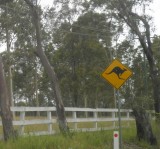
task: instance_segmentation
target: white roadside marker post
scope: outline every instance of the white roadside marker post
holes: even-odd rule
[[[118,131],[114,131],[113,136],[114,141],[113,142],[113,149],[119,149],[119,132]]]

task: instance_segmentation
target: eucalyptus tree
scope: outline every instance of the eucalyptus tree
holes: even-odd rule
[[[10,138],[14,136],[14,130],[12,120],[13,120],[12,113],[10,109],[10,105],[9,100],[7,88],[6,81],[5,79],[3,65],[2,58],[0,55],[0,105],[1,115],[3,128],[3,132],[5,141],[6,141]]]
[[[6,83],[4,70],[3,63],[1,55],[0,56],[0,106],[2,122],[3,128],[3,132],[5,141],[6,141],[10,138],[15,136],[15,134],[12,121],[13,120],[12,113],[10,109],[10,102],[8,94],[8,89]],[[11,0],[5,1],[1,0],[0,3],[0,5],[5,5],[9,2],[13,2]],[[1,31],[3,28],[3,22],[1,22]],[[5,25],[4,27],[6,27]]]
[[[153,52],[155,56],[156,63],[159,69],[160,69],[160,63],[159,58],[160,60],[160,36],[155,36],[153,39],[153,47],[152,45],[153,49]]]
[[[126,0],[126,1],[117,0],[116,3],[110,3],[112,7],[112,9],[114,9],[117,11],[116,16],[123,20],[129,27],[133,33],[137,36],[141,46],[142,46],[143,51],[145,54],[148,61],[149,66],[150,70],[150,74],[153,86],[153,90],[154,104],[157,120],[158,119],[160,110],[160,96],[159,92],[160,88],[159,75],[159,70],[156,64],[156,63],[153,52],[151,37],[151,28],[149,23],[151,18],[144,14],[141,15],[135,12],[134,11],[135,6],[140,7],[144,2],[145,1],[141,1],[142,3],[137,2],[139,1],[131,2]],[[146,0],[145,2],[147,2]],[[143,25],[143,29],[142,27]]]
[[[13,91],[14,101],[16,105],[19,105],[23,100],[25,105],[32,106],[46,106],[53,101],[54,97],[53,91],[52,94],[50,89],[51,87],[49,80],[45,74],[41,64],[38,58],[35,57],[35,51],[36,39],[35,35],[34,26],[30,22],[32,19],[31,15],[30,17],[30,12],[24,1],[18,1],[14,3],[9,3],[11,4],[7,6],[8,12],[8,23],[9,31],[12,36],[11,35],[12,46],[12,50],[10,53],[10,58],[9,60],[7,52],[3,52],[4,64],[5,68],[6,68],[7,68],[9,63],[8,58],[12,67],[13,89]],[[43,32],[43,37],[41,38],[45,39],[45,46],[48,47],[47,42],[48,44],[48,38],[45,33],[43,29],[40,31]],[[8,73],[5,69],[5,73],[8,79]],[[4,19],[7,19],[2,15],[0,16]],[[4,25],[4,20],[3,23]]]
[[[143,139],[148,141],[149,143],[153,145],[157,144],[157,141],[155,137],[155,134],[153,134],[151,122],[148,113],[147,114],[146,109],[149,110],[153,110],[154,108],[154,102],[151,90],[152,85],[151,84],[151,80],[149,76],[149,71],[148,69],[144,67],[145,63],[141,53],[137,54],[136,55],[136,56],[132,62],[132,69],[134,73],[134,74],[131,80],[129,80],[124,88],[125,92],[123,95],[124,95],[125,99],[127,99],[126,103],[133,109],[133,113],[135,117],[136,122],[137,134],[138,139],[141,140]],[[145,72],[147,74],[144,74],[144,68],[146,69]],[[146,77],[147,79],[147,89],[146,86]]]
[[[151,18],[144,13],[144,11],[142,12],[136,12],[136,8],[144,8],[149,2],[150,4],[150,0],[139,0],[135,1],[125,0],[103,1],[91,0],[90,2],[89,0],[90,7],[95,8],[110,14],[118,24],[122,24],[122,32],[124,28],[124,27],[129,29],[131,34],[132,34],[138,38],[140,44],[145,54],[148,61],[153,88],[154,106],[157,119],[159,119],[160,107],[160,96],[159,92],[160,88],[159,75],[159,70],[156,64],[153,53],[151,37],[151,30],[150,23]],[[135,114],[137,122],[137,126],[143,128],[143,132],[137,131],[139,137],[148,141],[152,144],[156,144],[156,140],[152,132],[152,128],[150,127],[150,123],[148,118],[146,115],[145,109],[136,109]],[[140,115],[144,115],[142,116],[140,118]]]
[[[55,55],[53,59],[53,64],[55,67],[58,74],[57,74],[61,81],[61,84],[64,96],[67,99],[63,102],[69,101],[67,102],[74,106],[97,107],[113,107],[113,103],[111,99],[113,98],[113,92],[108,92],[112,89],[104,83],[100,77],[101,72],[103,71],[110,59],[110,52],[106,49],[106,44],[111,42],[111,34],[108,29],[109,27],[109,22],[105,21],[105,15],[96,13],[89,11],[79,16],[77,20],[72,23],[68,22],[64,22],[60,27],[53,35],[54,39],[53,38],[53,42],[58,48],[54,51]]]
[[[125,64],[131,68],[134,74],[130,80],[122,87],[121,92],[125,97],[126,100],[125,105],[130,108],[133,108],[134,105],[139,105],[139,107],[144,107],[144,108],[149,110],[153,110],[153,97],[151,93],[151,80],[149,76],[149,70],[148,66],[146,62],[146,58],[144,55],[141,47],[134,48],[134,43],[128,39],[126,41],[125,39],[122,43],[118,44],[117,49],[118,52],[117,57],[122,60],[124,64]],[[134,97],[134,100],[128,100],[128,98],[129,96]],[[128,92],[126,88],[128,88],[130,85],[130,91]],[[135,104],[131,103],[134,101]]]
[[[37,8],[30,0],[24,0],[29,7],[31,12],[31,15],[33,20],[33,24],[35,28],[36,36],[36,42],[37,46],[36,51],[35,51],[37,55],[40,59],[45,70],[46,70],[47,74],[51,81],[52,87],[52,89],[55,94],[55,100],[57,115],[59,126],[60,130],[65,133],[68,132],[68,128],[66,120],[65,112],[63,103],[60,89],[58,81],[58,79],[55,72],[53,67],[51,67],[50,63],[45,54],[43,50],[42,41],[41,31],[40,24],[40,18],[38,10],[38,6]]]
[[[129,49],[128,43],[126,48],[126,50],[123,43],[123,49],[122,46],[120,51],[126,52],[125,53],[121,55],[123,56],[126,63],[131,67],[134,74],[131,79],[127,81],[126,85],[122,88],[121,92],[125,99],[125,106],[126,106],[133,109],[133,113],[135,117],[137,130],[137,136],[139,140],[144,139],[148,141],[152,144],[156,144],[156,140],[154,134],[153,136],[152,128],[149,117],[148,118],[148,113],[146,113],[146,109],[149,110],[153,110],[154,108],[154,102],[153,97],[151,93],[151,80],[149,76],[149,68],[145,61],[142,49],[141,47],[136,48],[136,49],[132,47],[129,51]],[[126,53],[130,52],[129,53],[129,54]]]
[[[35,70],[36,72],[37,59],[35,58],[34,49],[35,38],[33,28],[33,26],[27,21],[31,19],[30,15],[26,15],[30,12],[25,8],[23,1],[18,1],[11,3],[10,3],[5,6],[1,5],[2,9],[7,10],[7,16],[6,13],[2,12],[1,16],[2,24],[1,26],[4,31],[7,25],[7,31],[8,33],[6,37],[10,37],[10,39],[6,40],[7,42],[7,49],[13,48],[12,49],[12,51],[3,52],[5,71],[5,75],[6,73],[7,80],[10,80],[9,73],[6,68],[8,68],[11,64],[11,69],[8,70],[12,71],[12,73],[13,85],[12,85],[14,100],[15,103],[19,102],[19,99],[24,99],[22,100],[29,99],[26,101],[34,101],[33,96],[35,96],[35,86],[37,85],[34,85],[36,80],[35,77],[36,75]],[[29,105],[34,105],[30,103]]]
[[[12,33],[11,28],[15,22],[12,18],[11,16],[12,16],[10,12],[12,5],[12,3],[8,3],[8,2],[5,4],[0,5],[1,11],[1,36],[2,34],[1,39],[1,43],[3,43],[3,45],[5,44],[2,42],[5,42],[6,47],[7,51],[7,66],[6,64],[7,75],[6,73],[8,80],[7,78],[7,82],[9,93],[8,91],[10,103],[11,107],[12,106],[14,105],[13,100],[12,82],[11,63],[10,61],[11,57],[11,53],[10,55],[11,47],[11,39],[12,41],[11,35]]]
[[[160,88],[159,79],[159,70],[157,66],[156,67],[156,62],[154,58],[151,40],[151,32],[149,23],[150,19],[150,17],[148,17],[144,14],[141,15],[135,12],[134,11],[135,6],[140,7],[141,3],[137,1],[132,2],[127,0],[125,1],[117,0],[116,3],[111,1],[109,6],[117,13],[115,13],[116,17],[122,19],[129,27],[133,33],[137,36],[141,46],[147,58],[149,64],[150,72],[153,88],[154,103],[155,111],[157,113],[159,113],[160,109],[160,96],[159,92]],[[146,113],[143,108],[133,108],[136,120],[137,128],[137,134],[139,138],[143,138],[147,140],[152,144],[156,144],[156,140],[152,132],[152,129],[150,124]],[[159,115],[160,114],[155,114],[158,119]],[[144,1],[140,1],[144,4]],[[142,27],[143,25],[143,30],[141,29]],[[141,129],[143,131],[138,131]]]

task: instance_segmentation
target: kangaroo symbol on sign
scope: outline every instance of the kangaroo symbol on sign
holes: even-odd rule
[[[109,73],[105,73],[108,75],[114,73],[118,76],[119,79],[123,80],[125,79],[119,77],[126,71],[128,70],[124,68],[122,69],[119,67],[118,66],[114,67]]]

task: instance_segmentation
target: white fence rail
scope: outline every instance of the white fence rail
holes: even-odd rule
[[[56,113],[56,108],[54,107],[11,107],[11,111],[15,112],[20,116],[13,121],[13,125],[17,128],[19,134],[21,135],[30,134],[39,135],[54,134],[56,131],[54,126],[57,125],[57,121],[55,113]],[[111,129],[117,128],[119,126],[115,123],[118,121],[118,109],[102,109],[82,108],[74,108],[66,107],[65,110],[67,117],[67,122],[71,125],[72,125],[71,129],[76,131],[80,130],[81,131],[93,131]],[[29,132],[28,133],[25,131],[25,127],[29,125],[47,125],[48,129],[48,130],[43,131]],[[127,121],[127,123],[124,124],[129,126],[129,122],[135,119],[129,114],[133,111],[129,109],[121,109],[121,116],[122,114],[121,120],[123,121]],[[28,119],[27,114],[27,112],[38,112],[36,111],[42,112],[46,112],[46,116],[45,117],[43,113],[43,116],[39,117],[35,117]],[[79,125],[81,123],[88,123],[93,124],[92,127],[84,128],[81,126],[80,128]],[[110,126],[101,126],[105,124],[110,123]],[[0,120],[0,127],[2,126],[2,122]]]

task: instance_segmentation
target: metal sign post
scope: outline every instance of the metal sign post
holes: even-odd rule
[[[120,113],[121,106],[121,102],[119,96],[119,90],[116,90],[117,99],[118,103],[118,116],[119,130],[119,148],[122,149],[122,134],[121,121],[121,111]]]
[[[121,106],[121,102],[119,96],[119,88],[125,83],[127,79],[132,76],[132,72],[129,68],[124,65],[117,59],[115,59],[105,70],[102,74],[101,76],[107,81],[115,88],[116,88],[116,96],[118,103],[118,113],[119,129],[119,148],[122,149],[122,137],[121,120],[121,110],[120,112]]]

